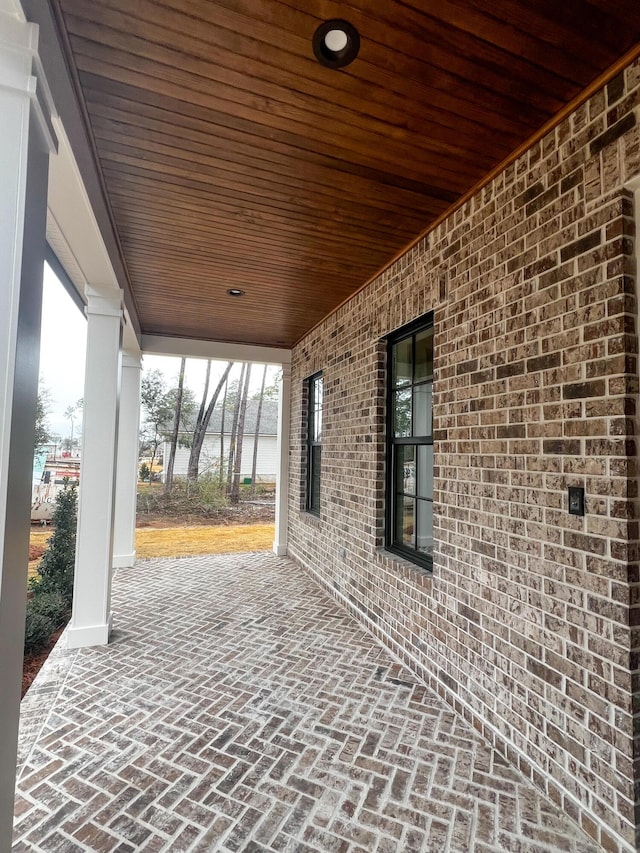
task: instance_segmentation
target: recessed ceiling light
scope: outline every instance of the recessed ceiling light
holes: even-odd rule
[[[358,32],[354,26],[345,20],[333,19],[319,25],[314,34],[312,43],[314,53],[318,61],[324,66],[335,69],[344,67],[353,61],[359,53],[360,41]]]
[[[341,29],[332,29],[327,32],[324,38],[324,44],[327,49],[333,53],[338,53],[344,50],[349,41],[346,33]]]
[[[226,292],[229,296],[236,297],[240,297],[245,295],[245,291],[235,288],[231,288],[226,291]]]

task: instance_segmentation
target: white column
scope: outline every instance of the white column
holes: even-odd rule
[[[50,124],[51,106],[37,57],[38,27],[25,22],[18,4],[9,0],[0,0],[0,433],[0,850],[11,849],[14,790],[22,668],[31,494],[39,352],[49,153],[56,148]]]
[[[135,533],[138,466],[141,360],[140,352],[134,353],[123,352],[122,365],[116,472],[116,493],[114,513],[114,544],[112,564],[114,568],[134,566],[135,558]]]
[[[283,556],[287,554],[288,516],[289,476],[290,419],[291,411],[291,367],[283,364],[278,414],[278,435],[277,440],[278,462],[278,468],[276,484],[275,535],[273,551],[276,555]]]
[[[119,392],[121,367],[122,309],[122,292],[118,290],[117,295],[101,295],[90,291],[86,311],[88,319],[81,468],[76,551],[73,611],[68,636],[69,648],[108,644],[111,622],[111,571],[113,552],[113,528]]]

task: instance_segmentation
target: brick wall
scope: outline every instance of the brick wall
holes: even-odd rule
[[[357,613],[378,636],[609,850],[636,850],[635,780],[640,774],[633,745],[637,659],[638,542],[636,460],[637,355],[633,196],[625,184],[640,172],[640,64],[635,64],[575,112],[301,342],[294,351],[289,552]],[[435,554],[433,576],[384,552],[385,364],[382,336],[431,310],[435,311]],[[321,519],[304,513],[304,379],[320,369],[325,376]],[[586,488],[586,517],[567,514],[567,486]]]

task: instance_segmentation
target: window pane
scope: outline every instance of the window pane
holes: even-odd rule
[[[413,435],[419,436],[432,435],[432,383],[428,382],[414,387],[413,391],[414,395],[413,404],[414,409],[413,418]]]
[[[398,342],[393,348],[392,354],[393,372],[393,386],[404,385],[410,383],[412,379],[412,338]]]
[[[387,545],[397,547],[400,552],[413,554],[415,562],[426,567],[430,566],[433,548],[434,449],[432,445],[433,427],[433,387],[434,333],[432,315],[425,315],[420,326],[412,324],[391,338],[388,368],[388,462],[391,467],[388,499],[391,504],[390,524],[386,534]]]
[[[397,453],[396,460],[396,492],[403,493],[415,494],[415,447],[411,445],[401,445],[396,448]]]
[[[434,458],[432,445],[422,445],[417,448],[418,486],[418,490],[417,494],[421,497],[433,499],[433,462]]]
[[[321,446],[317,445],[311,448],[310,459],[311,468],[310,475],[310,492],[309,509],[319,512],[320,508],[320,482],[321,460]]]
[[[402,544],[409,547],[414,547],[415,540],[414,533],[414,508],[415,500],[412,498],[402,497],[398,497],[396,513],[396,540],[398,544]]]
[[[308,380],[308,425],[307,448],[307,482],[306,509],[318,514],[320,510],[321,453],[322,425],[323,380],[322,375],[318,374]]]
[[[322,412],[323,386],[322,377],[319,377],[313,381],[310,403],[311,407],[310,418],[311,440],[314,442],[320,442],[322,437]]]
[[[418,333],[415,338],[415,381],[417,382],[430,378],[433,374],[433,327]]]
[[[417,550],[432,557],[433,553],[433,505],[431,501],[419,500],[417,503]]]
[[[411,389],[404,389],[394,393],[394,434],[398,437],[402,437],[411,435],[411,408],[412,394]]]

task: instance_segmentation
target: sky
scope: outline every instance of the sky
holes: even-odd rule
[[[82,312],[73,302],[49,266],[45,264],[44,280],[40,362],[40,388],[49,391],[49,407],[48,422],[50,431],[63,437],[70,435],[71,423],[63,414],[67,407],[76,403],[84,394],[84,372],[86,345],[86,320]],[[78,435],[76,426],[73,435]]]
[[[48,423],[50,431],[64,438],[70,435],[71,423],[64,415],[65,410],[76,403],[84,395],[84,372],[86,349],[86,319],[82,311],[76,306],[49,266],[45,264],[44,280],[40,366],[40,387],[47,390],[49,395]],[[148,355],[143,357],[143,373],[157,368],[165,375],[168,387],[177,384],[180,366],[180,358]],[[187,359],[185,375],[185,384],[192,389],[197,400],[201,400],[206,368],[206,359]],[[255,366],[251,372],[250,393],[259,392],[263,369]],[[210,382],[215,388],[215,378],[221,376],[227,362],[213,362]],[[272,384],[279,371],[277,367],[269,367],[267,374],[267,386]],[[232,371],[232,378],[238,376],[240,368],[237,364]],[[80,435],[77,420],[73,436]]]

